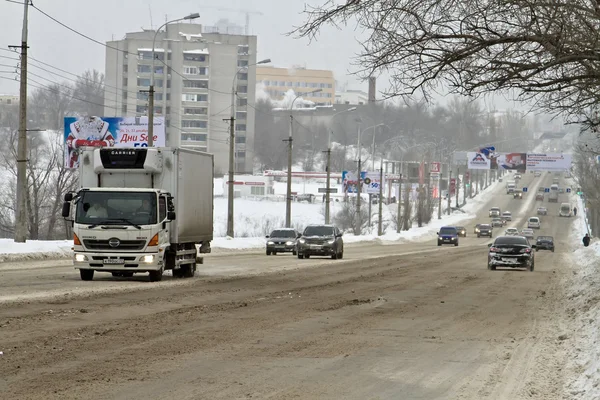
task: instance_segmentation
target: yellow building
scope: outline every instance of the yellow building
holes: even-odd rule
[[[17,95],[8,95],[0,94],[0,106],[3,105],[18,105],[19,103],[19,96]]]
[[[302,67],[285,68],[281,68],[265,66],[256,66],[256,82],[261,83],[265,86],[265,90],[273,100],[282,100],[287,91],[293,90],[296,95],[302,95],[303,99],[312,101],[317,105],[332,105],[335,101],[335,79],[332,71],[307,69]],[[321,92],[305,95],[308,93],[321,88]]]

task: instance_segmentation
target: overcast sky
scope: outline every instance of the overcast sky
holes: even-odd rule
[[[287,67],[300,64],[308,68],[333,70],[336,78],[340,84],[349,83],[349,88],[367,90],[367,85],[349,73],[356,68],[351,64],[355,54],[361,50],[356,38],[364,35],[350,27],[342,30],[331,28],[324,29],[318,41],[311,43],[306,39],[296,39],[285,35],[295,26],[303,22],[304,1],[278,0],[63,0],[35,0],[34,5],[72,28],[102,42],[123,38],[126,32],[139,31],[143,28],[158,27],[168,18],[175,19],[196,11],[202,16],[196,21],[206,25],[213,25],[222,17],[240,25],[245,26],[245,14],[241,12],[218,10],[222,8],[256,11],[263,14],[250,14],[250,33],[258,36],[258,58],[271,58],[276,66]],[[96,69],[104,72],[105,47],[83,38],[47,18],[35,9],[30,7],[29,24],[29,53],[32,57],[78,75],[88,69]],[[23,6],[6,0],[0,0],[0,48],[7,49],[8,45],[16,45],[20,43],[23,14]],[[0,78],[0,94],[18,94],[18,83]],[[489,98],[484,104],[485,108],[514,108],[515,104],[495,96],[492,102]],[[31,72],[56,80],[62,79],[31,66]],[[384,89],[387,84],[385,77],[378,80],[378,90]],[[16,65],[15,61],[0,57],[0,64]],[[0,73],[0,77],[14,79],[14,73]],[[325,0],[308,0],[310,4],[323,3]],[[9,53],[0,50],[0,56],[14,57]],[[0,66],[0,71],[9,71],[10,67]],[[35,78],[46,85],[50,82]]]

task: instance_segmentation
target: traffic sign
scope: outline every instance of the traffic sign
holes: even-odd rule
[[[569,193],[573,192],[572,191],[572,189],[570,188],[566,188],[566,192]]]
[[[338,189],[336,188],[329,188],[329,190],[328,189],[326,188],[318,188],[318,193],[327,193],[329,191],[329,194],[330,193],[337,193],[338,191]]]
[[[528,190],[528,188],[527,187],[523,187],[522,190],[523,192],[527,192]]]
[[[550,189],[548,188],[544,188],[544,192],[547,193],[551,192],[550,191]]]

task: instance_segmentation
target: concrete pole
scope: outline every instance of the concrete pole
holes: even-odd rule
[[[288,169],[287,174],[286,207],[286,227],[289,228],[291,227],[291,206],[292,196],[291,192],[292,176],[292,152],[293,148],[292,144],[293,138],[293,116],[290,110],[290,121],[288,141]]]
[[[361,148],[360,144],[361,134],[360,124],[358,127],[358,136],[357,145],[358,161],[357,170],[358,168],[357,179],[357,184],[356,215],[356,222],[355,235],[360,235],[362,226],[361,215],[360,211],[362,186],[361,173],[362,166],[361,159]]]
[[[383,187],[384,182],[383,163],[383,158],[380,167],[380,185],[379,189],[378,216],[378,236],[382,236],[383,234],[382,223],[382,219]]]

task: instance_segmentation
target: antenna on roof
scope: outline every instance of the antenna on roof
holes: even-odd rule
[[[154,30],[153,22],[152,17],[151,7],[150,4],[148,4],[150,20],[150,29],[153,30]]]

